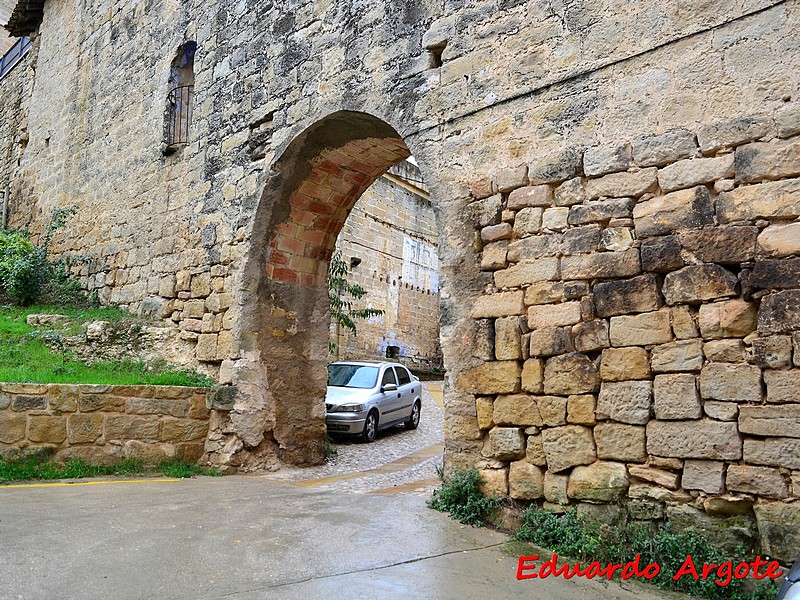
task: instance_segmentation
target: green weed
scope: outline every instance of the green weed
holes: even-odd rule
[[[448,512],[451,517],[465,524],[476,525],[481,525],[499,508],[499,499],[483,496],[479,488],[485,481],[474,467],[470,469],[457,471],[450,477],[444,479],[442,486],[434,491],[432,497],[428,502],[428,507],[444,512]]]

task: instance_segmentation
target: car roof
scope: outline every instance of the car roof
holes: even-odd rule
[[[405,367],[402,364],[394,362],[371,360],[346,360],[342,361],[336,361],[330,365],[347,365],[370,366],[398,366]]]

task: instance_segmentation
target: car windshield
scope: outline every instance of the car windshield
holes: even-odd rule
[[[374,387],[377,380],[379,370],[378,367],[346,364],[334,364],[329,367],[328,385],[338,387],[359,388],[368,389]]]

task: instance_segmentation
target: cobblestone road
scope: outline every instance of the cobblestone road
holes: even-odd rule
[[[283,469],[265,476],[269,480],[285,482],[309,488],[364,493],[395,494],[402,493],[428,496],[439,483],[436,468],[442,465],[443,434],[442,382],[435,381],[423,383],[423,408],[419,428],[410,432],[402,426],[394,427],[380,432],[375,442],[368,444],[346,438],[333,440],[338,453],[325,464],[317,467]]]

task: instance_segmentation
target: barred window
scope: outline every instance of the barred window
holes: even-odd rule
[[[191,123],[194,97],[194,58],[197,46],[195,42],[189,41],[182,45],[179,49],[176,57],[173,61],[170,73],[169,90],[166,100],[165,127],[164,126],[165,153],[169,154],[189,143],[189,131]]]

